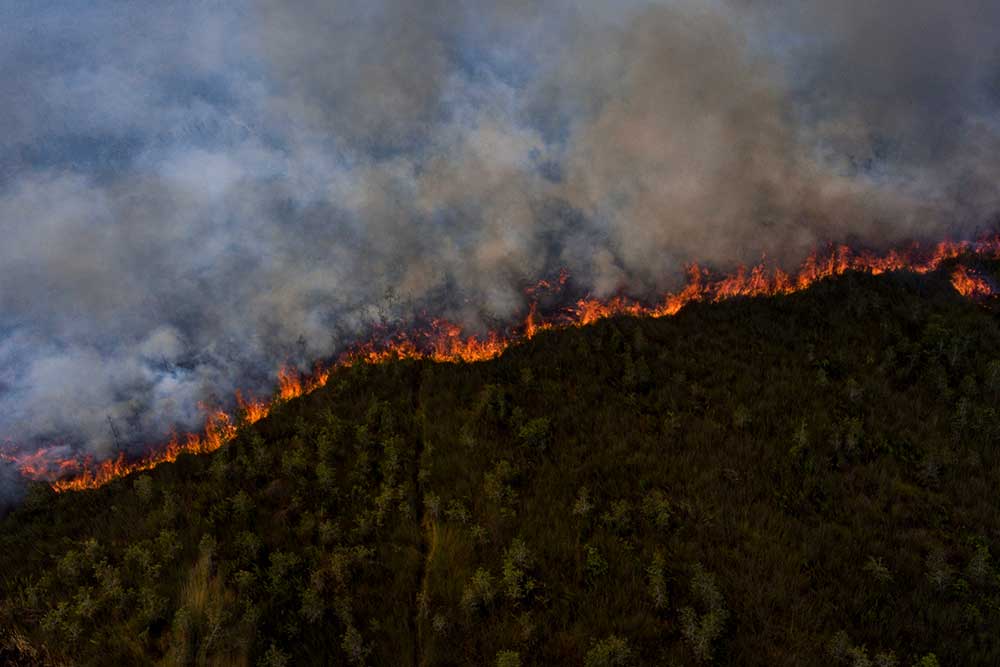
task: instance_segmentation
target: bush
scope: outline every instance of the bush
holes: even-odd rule
[[[607,574],[608,568],[608,564],[597,547],[587,544],[584,548],[585,555],[584,572],[586,581],[592,585]]]
[[[926,560],[927,574],[927,578],[936,589],[940,591],[944,590],[952,580],[953,570],[947,561],[946,552],[942,549],[938,548],[931,551]]]
[[[491,604],[495,595],[493,579],[487,570],[479,567],[463,591],[461,602],[463,608],[470,615],[478,610],[486,610]]]
[[[517,470],[506,459],[497,462],[492,471],[485,473],[483,485],[486,497],[504,508],[512,506],[517,502],[517,491],[512,484],[517,474]]]
[[[655,609],[664,609],[667,605],[667,594],[664,567],[664,559],[662,554],[658,553],[654,555],[652,563],[647,569],[647,590]]]
[[[646,495],[643,501],[643,512],[649,521],[658,529],[664,529],[668,527],[673,513],[672,505],[666,495],[658,489],[654,489]]]
[[[632,664],[633,654],[626,639],[613,634],[602,640],[594,642],[585,657],[584,667],[622,667]]]
[[[349,625],[346,630],[342,640],[342,648],[352,663],[363,663],[367,654],[371,651],[364,645],[362,635],[353,625]]]
[[[527,577],[525,570],[530,564],[530,553],[522,540],[515,538],[508,549],[504,552],[502,569],[503,575],[502,583],[506,596],[513,601],[519,601],[534,588],[534,582]]]
[[[154,497],[154,487],[152,479],[147,475],[141,475],[133,482],[133,487],[140,501],[145,505],[149,505]]]
[[[521,667],[522,663],[521,658],[519,653],[515,651],[501,651],[497,653],[496,667]]]
[[[632,524],[632,505],[625,499],[621,499],[612,502],[610,510],[601,515],[601,523],[606,526],[609,530],[619,535],[625,535],[630,531]]]
[[[530,420],[521,426],[518,432],[518,437],[522,445],[533,451],[543,451],[548,447],[550,440],[550,422],[548,418],[541,417]]]
[[[682,633],[698,661],[709,662],[713,653],[713,643],[721,636],[728,614],[722,595],[716,585],[714,576],[704,570],[700,564],[695,564],[690,588],[693,596],[702,609],[701,614],[692,607],[685,607],[680,610]]]
[[[276,644],[272,643],[266,652],[257,663],[258,667],[287,667],[291,664],[289,655],[280,649]]]
[[[572,511],[572,516],[585,516],[594,508],[589,498],[589,489],[585,486],[580,488],[576,499],[573,504]]]

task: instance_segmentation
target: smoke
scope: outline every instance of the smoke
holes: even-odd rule
[[[401,318],[423,308],[474,328],[524,312],[524,284],[563,267],[598,297],[625,290],[642,297],[675,286],[686,261],[728,266],[767,257],[790,264],[826,240],[878,245],[906,239],[970,235],[992,221],[1000,156],[1000,7],[991,2],[765,0],[604,2],[337,0],[166,3],[10,2],[0,9],[0,98],[17,101],[0,109],[0,440],[28,451],[44,444],[104,458],[124,447],[133,451],[200,423],[200,405],[226,401],[238,386],[263,393],[284,361],[302,364],[333,353],[365,332],[375,317]]]

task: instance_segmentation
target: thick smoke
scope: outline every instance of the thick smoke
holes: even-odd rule
[[[819,242],[848,240],[874,246],[904,239],[970,235],[990,222],[998,207],[995,185],[1000,165],[1000,6],[993,2],[775,0],[646,2],[333,0],[163,3],[8,2],[0,12],[0,98],[17,102],[0,106],[0,440],[28,449],[45,444],[106,457],[123,447],[133,450],[200,423],[200,405],[228,400],[236,386],[263,392],[278,366],[331,355],[381,317],[400,318],[422,308],[474,328],[524,312],[524,284],[563,267],[599,297],[623,290],[642,296],[675,286],[686,261],[725,267],[767,256],[792,265]]]

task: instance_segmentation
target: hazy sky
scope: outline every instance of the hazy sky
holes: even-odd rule
[[[200,423],[199,402],[227,399],[236,386],[263,389],[284,359],[300,362],[330,354],[361,333],[388,289],[404,303],[477,327],[487,317],[507,319],[523,311],[525,283],[563,267],[595,294],[652,294],[676,285],[684,263],[694,260],[723,268],[767,255],[793,266],[818,243],[847,240],[876,246],[905,239],[969,236],[993,221],[1000,159],[1000,3],[983,0],[734,0],[727,2],[396,0],[271,1],[7,0],[0,4],[0,385],[0,440],[28,448],[49,442],[107,457],[112,449],[109,415],[133,448]]]

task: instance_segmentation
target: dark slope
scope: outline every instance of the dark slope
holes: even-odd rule
[[[673,319],[617,319],[586,328],[545,333],[493,362],[467,365],[402,362],[344,370],[325,389],[286,404],[213,456],[191,457],[92,492],[55,496],[42,487],[0,526],[0,653],[15,664],[342,664],[659,665],[698,663],[784,665],[861,664],[891,651],[905,667],[936,653],[942,665],[1000,664],[1000,578],[991,554],[1000,553],[1000,322],[994,308],[957,297],[943,275],[848,275],[793,296],[690,306]]]

